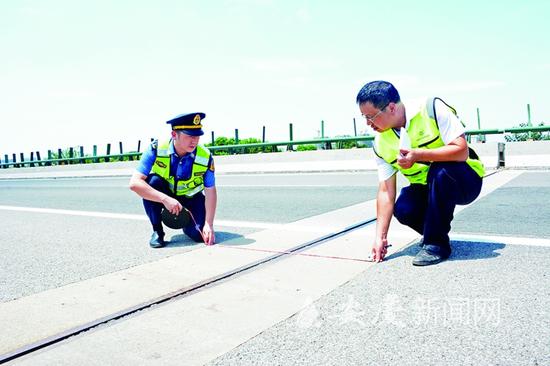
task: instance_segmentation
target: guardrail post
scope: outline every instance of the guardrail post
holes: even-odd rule
[[[9,162],[8,155],[6,154],[4,155],[5,159],[5,163],[8,164]],[[8,168],[10,166],[6,165],[5,164],[4,168]]]
[[[291,123],[289,123],[289,141],[293,141],[293,124]],[[287,148],[288,151],[292,151],[294,150],[293,145],[288,145]]]
[[[40,161],[42,160],[41,157],[41,156],[39,151],[36,151],[36,154],[38,162],[38,166],[42,166],[44,164]]]
[[[264,126],[266,125],[262,126],[262,143],[265,143],[266,131],[266,127]]]
[[[94,156],[93,162],[96,163],[98,162],[98,159],[96,158],[97,156],[97,145],[93,145],[93,158]]]
[[[499,142],[498,145],[498,159],[497,168],[504,168],[505,166],[505,143]]]
[[[121,141],[119,141],[119,145],[120,155],[124,155],[123,154],[123,146]],[[123,161],[124,159],[124,157],[122,156],[120,157],[120,161]]]
[[[107,145],[106,151],[106,155],[105,162],[109,162],[110,160],[109,155],[110,157],[111,145],[109,142]]]
[[[353,119],[354,135],[355,136],[357,136],[356,119],[354,117]]]
[[[480,123],[480,112],[479,108],[475,108],[477,109],[477,118],[478,130],[481,130]],[[478,142],[485,143],[486,141],[486,139],[484,135],[480,134],[478,136]]]
[[[48,150],[47,154],[47,158],[48,162],[46,162],[45,166],[50,166],[52,165],[51,161],[52,157],[52,151],[50,150]]]
[[[12,155],[12,162],[14,163],[13,167],[16,168],[14,167],[18,167],[16,163],[15,165],[16,161],[16,155],[14,152]]]
[[[69,158],[72,159],[74,156],[74,149],[75,148],[71,147],[69,149]],[[74,163],[73,160],[70,160],[68,162],[69,165]]]
[[[34,167],[35,166],[33,162],[34,160],[34,152],[31,151],[30,154],[30,162],[29,166],[32,167]]]
[[[215,138],[214,131],[211,131],[211,143],[214,147],[215,143]]]
[[[135,157],[136,160],[138,160],[138,154],[134,155],[130,155],[128,160],[133,161]],[[136,153],[139,153],[140,151],[141,140],[138,140],[138,143]]]
[[[25,163],[24,157],[24,153],[20,153],[21,163],[22,163],[20,167],[24,168],[23,167],[25,166],[24,162]]]
[[[80,163],[83,164],[85,163],[84,154],[84,150],[83,146],[81,146],[79,147],[80,153],[80,158],[81,156]]]
[[[58,159],[61,159],[62,157],[62,151],[59,147],[58,149]],[[65,162],[64,162],[60,160],[59,160],[57,164],[60,165],[64,165]]]

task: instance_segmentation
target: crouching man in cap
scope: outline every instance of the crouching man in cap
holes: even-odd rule
[[[153,227],[153,233],[150,240],[150,247],[159,248],[166,245],[161,215],[163,208],[174,215],[179,215],[183,208],[189,210],[195,222],[191,219],[188,225],[183,228],[184,233],[196,242],[204,242],[208,245],[214,244],[215,238],[213,224],[217,201],[217,193],[215,185],[214,164],[210,151],[199,143],[200,136],[204,134],[202,127],[202,121],[205,117],[205,113],[193,113],[178,116],[166,122],[172,126],[171,138],[163,142],[153,141],[147,151],[143,153],[140,163],[130,180],[129,188],[143,198],[144,209]]]

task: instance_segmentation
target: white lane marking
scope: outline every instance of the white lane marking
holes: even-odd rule
[[[56,214],[76,216],[96,217],[107,218],[121,219],[134,220],[147,220],[146,215],[124,214],[103,212],[85,211],[74,210],[56,209],[42,208],[30,207],[8,206],[0,206],[0,210],[16,211],[23,212],[43,213],[50,214]]]
[[[450,235],[450,239],[456,241],[478,242],[485,243],[499,243],[509,245],[536,246],[541,247],[550,247],[550,239],[538,238],[515,237],[505,236],[477,235],[461,234],[454,234]]]
[[[0,210],[40,213],[53,214],[57,214],[75,216],[94,217],[116,219],[147,221],[148,219],[146,215],[112,213],[104,212],[84,211],[72,210],[28,207],[8,206],[0,205]],[[284,224],[261,222],[233,221],[231,220],[216,220],[215,224],[219,226],[246,228],[252,228],[269,229],[282,227]]]

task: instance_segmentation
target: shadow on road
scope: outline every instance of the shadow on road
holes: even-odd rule
[[[230,232],[220,231],[216,231],[216,244],[233,245],[243,245],[250,244],[254,242],[254,240],[248,239],[244,239],[243,235]],[[188,247],[204,245],[201,243],[197,243],[190,239],[187,235],[183,234],[176,234],[171,237],[169,243],[168,241],[167,247]]]
[[[500,256],[499,250],[503,249],[506,245],[502,243],[488,242],[455,241],[451,241],[452,253],[449,259],[451,261],[455,260],[459,261],[487,259],[494,258]],[[392,254],[386,257],[384,261],[392,260],[403,256],[414,257],[420,249],[420,247],[417,242],[401,251]]]

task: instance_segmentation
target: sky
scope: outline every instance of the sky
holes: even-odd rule
[[[204,142],[210,142],[211,135],[233,137],[237,128],[240,138],[261,137],[264,125],[268,141],[287,141],[289,136],[289,123],[293,124],[294,140],[319,137],[322,119],[325,126],[325,136],[352,135],[354,117],[359,132],[369,132],[355,102],[357,91],[371,80],[388,80],[396,86],[404,101],[437,95],[456,108],[469,129],[477,129],[477,107],[480,111],[481,128],[500,128],[517,126],[527,121],[527,103],[531,105],[532,123],[550,123],[550,24],[550,1],[539,0],[487,2],[467,0],[460,1],[284,0],[87,0],[0,0],[0,155],[16,153],[83,146],[88,154],[98,144],[100,154],[110,142],[116,152],[120,140],[127,150],[136,150],[137,142],[169,136],[169,127],[165,122],[180,113],[206,112]]]

